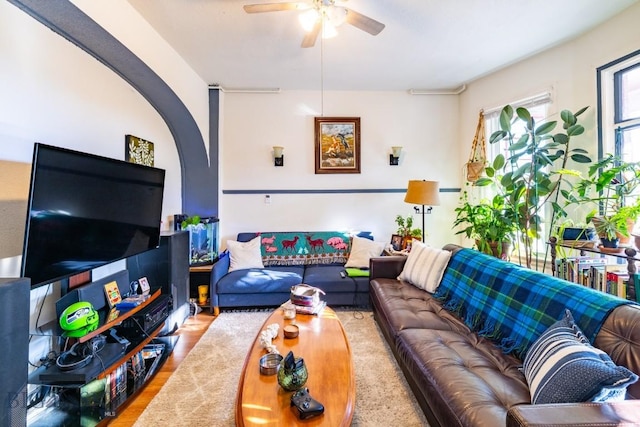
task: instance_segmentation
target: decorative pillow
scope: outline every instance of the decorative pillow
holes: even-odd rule
[[[523,365],[524,374],[529,386],[533,404],[558,403],[598,402],[624,400],[627,386],[637,381],[639,377],[625,367],[617,366],[605,352],[591,345],[574,321],[570,311],[566,310],[564,318],[550,326],[531,346],[526,355]]]
[[[247,242],[241,242],[230,240],[227,241],[227,246],[230,256],[230,265],[228,270],[229,272],[240,269],[259,268],[264,268],[260,248],[260,238],[259,236]]]
[[[352,240],[352,245],[350,254],[345,266],[347,268],[368,268],[370,258],[373,257],[380,256],[384,248],[385,244],[380,242],[376,242],[370,239],[354,236]]]
[[[412,284],[417,287],[433,293],[439,285],[451,255],[450,251],[433,248],[419,241],[413,241],[411,249],[402,271],[398,277],[398,280],[404,280]]]

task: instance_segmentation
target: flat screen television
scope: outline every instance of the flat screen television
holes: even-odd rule
[[[160,236],[165,170],[36,143],[34,149],[21,269],[21,276],[31,278],[32,289],[158,247]]]

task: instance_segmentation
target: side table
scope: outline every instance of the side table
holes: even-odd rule
[[[190,288],[189,293],[190,298],[195,300],[200,307],[204,308],[208,308],[213,314],[213,307],[210,302],[211,301],[210,296],[206,303],[202,304],[198,303],[198,285],[205,285],[209,286],[210,282],[210,277],[213,266],[213,264],[208,265],[194,266],[189,267],[190,284]]]

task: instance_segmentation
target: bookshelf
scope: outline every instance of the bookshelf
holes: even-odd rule
[[[549,241],[553,275],[574,282],[578,283],[631,300],[637,301],[640,295],[636,295],[635,289],[639,285],[640,277],[637,271],[637,263],[640,259],[637,248],[625,247],[616,251],[584,246],[577,247],[572,243],[565,243],[552,236]],[[557,247],[575,250],[579,252],[579,256],[563,259],[557,259]],[[606,261],[607,257],[612,257],[618,259],[624,259],[626,263],[626,272],[623,265],[617,264],[613,267]],[[593,269],[598,270],[604,277],[597,278],[585,276],[587,268],[592,274],[596,274]],[[616,273],[611,276],[607,273]],[[616,285],[612,286],[615,279]]]

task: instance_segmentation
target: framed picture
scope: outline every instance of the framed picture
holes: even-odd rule
[[[394,233],[391,237],[391,245],[394,251],[401,251],[403,248],[403,237],[399,235],[395,234]]]
[[[360,133],[360,118],[352,117],[315,117],[315,174],[334,174],[357,173],[361,173],[361,163],[360,154],[361,150]]]
[[[147,278],[143,277],[138,280],[140,288],[140,293],[143,295],[148,295],[150,292],[150,285]]]
[[[125,135],[125,160],[128,162],[150,166],[154,166],[154,144],[150,142],[132,135]]]

